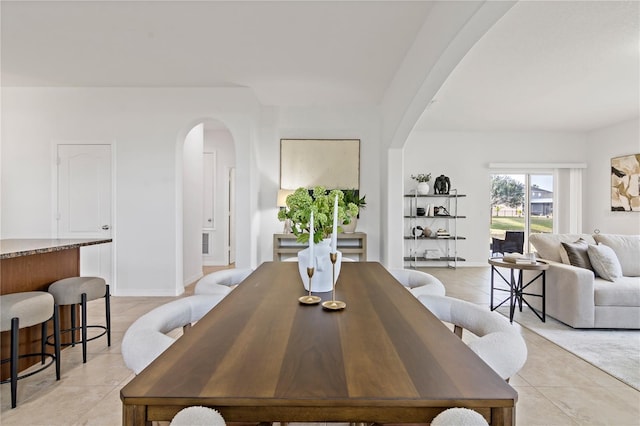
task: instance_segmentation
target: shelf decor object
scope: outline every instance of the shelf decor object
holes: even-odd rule
[[[416,189],[417,194],[422,195],[428,195],[430,187],[428,183],[431,178],[431,173],[426,174],[422,173],[416,175],[411,175],[411,178],[418,182]]]

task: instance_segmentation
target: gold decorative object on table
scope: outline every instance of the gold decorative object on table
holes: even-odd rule
[[[308,295],[303,296],[298,299],[300,303],[305,304],[316,304],[320,302],[321,298],[317,296],[312,295],[312,279],[314,272],[315,268],[311,267],[307,267],[307,272],[309,279],[309,288]]]
[[[323,302],[322,305],[324,309],[331,310],[340,310],[346,308],[346,303],[342,301],[335,300],[335,287],[336,283],[335,276],[335,264],[337,260],[337,253],[333,251],[330,255],[330,259],[333,266],[333,281],[332,296],[332,300]]]

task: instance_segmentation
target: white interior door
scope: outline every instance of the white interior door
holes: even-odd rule
[[[111,186],[111,145],[102,145],[59,144],[57,148],[58,162],[57,172],[58,192],[58,215],[58,238],[111,238],[111,205],[112,201]],[[112,280],[112,244],[93,245],[81,248],[81,276],[102,276],[110,284]]]
[[[229,212],[228,216],[229,222],[229,227],[228,225],[229,233],[228,237],[229,245],[228,243],[229,251],[229,264],[235,264],[235,168],[230,168],[229,173]]]
[[[215,192],[216,184],[215,180],[216,172],[216,154],[213,152],[204,152],[203,157],[203,230],[206,231],[215,229]]]

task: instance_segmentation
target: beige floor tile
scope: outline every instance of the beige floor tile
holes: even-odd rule
[[[546,426],[553,425],[557,426],[572,425],[579,424],[554,404],[535,388],[528,386],[514,386],[518,394],[518,401],[516,407],[516,424],[519,426]]]
[[[122,386],[118,386],[109,392],[100,403],[92,407],[80,417],[76,424],[84,426],[109,426],[120,425],[122,420],[122,411],[117,408],[121,406],[120,393],[120,389],[124,384]]]
[[[584,387],[572,386],[570,387],[538,387],[537,389],[563,411],[574,419],[579,425],[604,425],[627,426],[638,426],[640,422],[640,397],[638,392],[632,389],[617,389],[614,393],[600,387]]]
[[[89,408],[97,406],[113,388],[102,386],[58,386],[38,398],[33,398],[20,404],[14,409],[2,412],[2,426],[46,425],[51,426],[64,426],[74,424],[87,412]]]
[[[81,360],[70,369],[66,371],[63,376],[65,384],[76,386],[116,386],[123,382],[132,372],[124,365],[121,355],[117,354],[101,354],[94,357],[90,363],[82,364]]]

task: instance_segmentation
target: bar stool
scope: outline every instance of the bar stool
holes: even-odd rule
[[[82,343],[83,359],[83,363],[86,363],[87,347],[87,342],[94,340],[106,334],[108,347],[111,345],[110,308],[110,299],[109,288],[104,279],[97,277],[71,277],[56,281],[49,286],[48,292],[53,295],[57,306],[71,305],[71,328],[61,330],[61,333],[71,332],[71,343],[62,343],[62,346],[75,346],[76,343]],[[105,303],[106,325],[87,325],[87,302],[105,297]],[[87,328],[97,328],[105,330],[96,336],[88,338],[87,333]],[[78,303],[81,307],[81,324],[79,328],[76,324],[76,306]],[[81,340],[76,341],[76,331],[81,329]]]
[[[17,402],[17,381],[37,373],[49,367],[55,362],[56,368],[56,380],[60,380],[60,334],[58,310],[54,303],[54,298],[49,293],[40,291],[7,294],[0,296],[0,331],[11,331],[10,358],[1,360],[2,364],[10,362],[10,378],[4,380],[0,383],[11,383],[11,407],[15,409]],[[33,326],[41,323],[41,352],[35,353],[19,354],[19,329]],[[42,367],[19,376],[18,371],[18,363],[20,358],[25,358],[39,356],[41,360]],[[54,354],[46,353],[47,323],[53,318],[54,327],[53,342]],[[50,358],[50,362],[45,365],[45,358]]]

